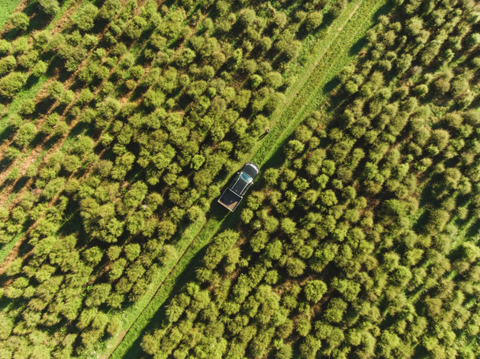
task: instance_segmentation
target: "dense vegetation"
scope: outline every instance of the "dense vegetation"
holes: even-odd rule
[[[335,31],[332,24],[349,8],[357,9],[363,1],[325,0],[256,2],[214,0],[166,2],[134,0],[76,1],[34,0],[11,15],[1,34],[0,51],[0,250],[2,290],[0,294],[0,358],[99,357],[105,354],[105,341],[120,339],[133,320],[123,316],[151,290],[154,282],[179,256],[177,243],[207,223],[211,206],[231,174],[253,155],[264,128],[276,126],[275,114],[293,101],[284,94],[299,83],[312,59],[312,44]],[[477,239],[480,204],[478,76],[480,65],[480,14],[474,1],[396,1],[391,10],[377,18],[355,63],[341,70],[327,103],[311,109],[271,165],[265,166],[258,182],[240,208],[239,224],[217,234],[197,263],[158,313],[159,321],[141,338],[142,357],[168,358],[319,357],[348,358],[477,357],[480,314],[476,299],[480,293],[480,250]]]
[[[480,114],[476,109],[476,73],[479,63],[476,28],[478,14],[472,12],[472,3],[425,4],[409,2],[386,16],[381,16],[378,23],[368,34],[369,45],[358,66],[345,68],[340,77],[341,85],[327,111],[314,111],[285,147],[285,161],[280,167],[266,169],[263,182],[249,197],[240,217],[243,224],[219,234],[205,253],[202,265],[196,268],[196,279],[183,286],[163,309],[161,324],[141,341],[144,353],[160,358],[242,357],[309,358],[321,357],[352,358],[384,357],[389,358],[429,357],[434,358],[477,358],[480,311],[476,303],[480,288],[477,238],[480,198],[478,163]]]
[[[250,8],[222,1],[194,3],[189,1],[161,6],[152,1],[145,2],[112,0],[76,3],[70,10],[73,21],[64,20],[60,26],[44,28],[39,19],[56,19],[66,5],[53,0],[41,0],[12,15],[1,40],[0,85],[3,119],[2,182],[0,240],[3,245],[3,311],[1,317],[2,356],[33,357],[92,355],[101,340],[118,334],[122,327],[122,310],[142,298],[160,268],[177,256],[175,242],[190,224],[202,223],[213,199],[218,196],[222,184],[246,157],[269,122],[268,116],[285,102],[284,90],[295,80],[297,58],[302,50],[302,39],[312,40],[312,33],[323,25],[323,16],[329,21],[340,15],[347,3],[341,2],[279,5],[260,4]],[[302,54],[303,62],[308,52],[306,48]]]

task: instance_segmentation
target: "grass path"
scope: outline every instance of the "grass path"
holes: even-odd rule
[[[374,15],[386,2],[375,0],[359,0],[350,3],[348,8],[330,27],[326,35],[316,46],[311,59],[302,76],[290,89],[286,94],[288,99],[287,103],[272,115],[271,131],[267,138],[252,149],[255,154],[253,158],[260,166],[264,165],[277,153],[296,127],[305,117],[306,111],[326,99],[328,94],[324,93],[324,86],[334,78],[338,71],[351,61],[356,54],[349,51],[363,36],[372,23]],[[176,245],[179,256],[174,262],[161,269],[152,284],[154,290],[149,290],[147,295],[139,302],[125,311],[124,323],[128,325],[117,338],[113,338],[106,344],[106,354],[101,358],[138,358],[140,354],[140,339],[141,335],[170,294],[178,279],[192,260],[221,228],[233,226],[241,211],[227,217],[223,210],[223,217],[215,208],[211,211],[209,221],[189,227]]]
[[[284,109],[280,115],[279,125],[274,128],[266,139],[266,145],[258,150],[253,160],[263,165],[275,155],[283,146],[286,141],[278,141],[279,136],[285,140],[304,119],[311,109],[319,108],[320,104],[324,103],[329,95],[329,91],[325,90],[325,86],[334,79],[341,69],[348,65],[357,54],[350,49],[361,40],[372,21],[372,17],[385,6],[385,1],[366,0],[362,2],[351,3],[353,10],[348,16],[346,24],[333,26],[335,33],[330,37],[324,39],[322,49],[311,69],[304,75],[309,79],[303,81],[299,89],[295,89],[293,93],[287,93],[287,98],[295,100],[291,105]]]

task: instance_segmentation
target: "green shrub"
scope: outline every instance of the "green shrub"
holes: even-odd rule
[[[320,280],[311,280],[306,283],[306,284],[304,288],[304,292],[306,297],[308,301],[315,303],[317,303],[327,291],[327,287],[325,283]]]
[[[36,131],[35,127],[33,123],[27,123],[22,126],[19,129],[15,137],[14,141],[18,146],[22,147],[28,144],[35,137]]]
[[[40,9],[48,15],[55,15],[60,9],[59,5],[58,0],[39,0],[38,3],[40,7]]]
[[[321,11],[316,11],[312,12],[309,12],[305,21],[306,31],[311,32],[317,29],[322,23],[323,19],[323,15]]]
[[[26,84],[27,79],[27,75],[23,73],[17,72],[12,72],[0,79],[0,93],[9,98],[13,98],[18,91]]]

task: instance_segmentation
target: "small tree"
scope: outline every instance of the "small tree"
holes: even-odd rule
[[[0,79],[0,93],[7,97],[11,98],[15,96],[15,95],[25,84],[27,80],[27,75],[23,73],[17,72],[13,72]]]
[[[21,151],[18,149],[12,146],[11,146],[7,148],[6,147],[4,154],[5,154],[5,158],[11,161],[15,160],[20,155]]]
[[[111,285],[107,283],[101,283],[103,284],[98,284],[94,285],[92,291],[88,294],[86,299],[84,304],[88,307],[95,307],[100,305],[106,301],[107,300],[111,290]]]
[[[0,60],[0,76],[7,74],[11,71],[16,68],[17,64],[17,62],[14,56],[10,55],[5,57]]]
[[[10,20],[13,26],[21,30],[27,30],[28,27],[30,22],[29,23],[29,18],[25,13],[21,12],[18,12],[13,14],[10,18]]]
[[[102,251],[99,247],[95,246],[88,249],[83,252],[83,258],[89,263],[93,266],[96,266],[101,260],[103,256],[103,252]]]
[[[330,14],[335,18],[336,18],[341,15],[342,12],[346,9],[347,1],[348,0],[336,0],[333,4],[330,9]]]
[[[446,77],[445,76],[441,76],[433,82],[432,81],[432,86],[434,91],[437,95],[442,96],[449,92],[451,87],[450,80]]]
[[[348,304],[339,298],[333,298],[329,303],[327,308],[324,313],[325,319],[330,322],[333,323],[340,323],[342,320],[344,314],[345,314]]]
[[[311,280],[305,285],[304,290],[304,292],[306,297],[308,301],[315,303],[317,303],[327,291],[327,287],[325,283],[323,281],[319,280]]]
[[[264,179],[267,183],[268,184],[272,186],[276,185],[280,174],[278,169],[274,168],[270,168],[266,170],[263,177]]]
[[[48,67],[47,63],[44,63],[46,62],[40,60],[33,66],[32,71],[33,76],[38,77],[39,77],[42,75],[46,74]]]
[[[322,23],[323,19],[323,15],[321,11],[314,11],[308,13],[305,23],[306,31],[311,32],[317,29]]]
[[[292,159],[303,151],[305,147],[304,144],[297,140],[292,140],[288,142],[285,152],[286,152],[286,154],[287,158]]]
[[[308,335],[302,342],[299,347],[302,358],[311,359],[313,359],[317,357],[317,353],[318,351],[321,347],[321,341],[313,336],[312,335]]]
[[[122,324],[122,319],[120,315],[119,314],[115,314],[117,315],[112,316],[110,320],[106,329],[107,333],[113,336],[117,334],[121,328]]]
[[[478,247],[474,244],[470,242],[465,242],[460,245],[460,250],[462,257],[463,260],[469,263],[472,263],[476,261],[479,256],[480,258],[480,251]]]
[[[58,0],[39,0],[38,3],[40,7],[40,9],[48,15],[54,15],[60,10],[60,6],[59,5]]]
[[[15,138],[14,141],[18,146],[22,147],[26,145],[35,137],[36,131],[35,127],[33,123],[26,123],[19,129]]]
[[[121,8],[121,4],[120,0],[106,0],[103,5],[98,14],[99,17],[106,20],[112,20]]]
[[[27,100],[23,101],[19,110],[19,113],[23,115],[29,115],[34,113],[36,105],[34,100],[32,99],[25,99]]]
[[[240,15],[238,20],[241,26],[245,28],[246,28],[252,24],[255,20],[256,18],[256,14],[254,10],[252,9],[244,9]]]
[[[269,86],[275,89],[276,89],[281,86],[282,86],[283,82],[283,78],[281,74],[277,72],[273,71],[271,72],[270,72],[265,76],[265,80],[268,85]]]
[[[304,272],[306,268],[306,265],[301,259],[293,257],[289,257],[286,262],[286,267],[288,275],[292,277],[296,277],[301,276]]]
[[[160,350],[160,340],[158,340],[155,336],[151,334],[148,334],[143,337],[141,344],[142,349],[148,354],[151,355],[156,355]]]
[[[198,170],[202,166],[205,161],[205,157],[201,155],[197,154],[192,158],[190,166],[193,169]]]
[[[125,29],[125,34],[130,38],[134,40],[138,39],[141,35],[143,31],[147,26],[148,24],[146,20],[142,17],[138,16],[136,16],[131,20],[130,21]]]
[[[130,244],[126,245],[124,249],[125,255],[130,262],[133,262],[139,255],[141,251],[140,245],[136,243],[132,243],[134,244]]]
[[[161,251],[161,257],[160,262],[164,265],[166,265],[171,262],[175,260],[178,256],[178,254],[176,248],[172,245],[166,244],[168,245],[164,245]]]
[[[126,259],[125,258],[121,258],[117,260],[110,266],[110,269],[108,273],[108,276],[111,281],[120,278],[123,273],[124,270],[127,263]],[[114,246],[109,248],[108,255],[110,258],[111,252],[110,254],[110,249],[114,248],[118,248],[119,250],[119,247]]]
[[[92,29],[94,25],[94,21],[99,11],[97,7],[91,3],[87,2],[84,6],[83,5],[77,13],[75,18],[75,22],[80,29],[86,31]]]

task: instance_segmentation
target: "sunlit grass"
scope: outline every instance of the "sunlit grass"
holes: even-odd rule
[[[0,29],[2,29],[6,23],[8,19],[12,13],[16,8],[21,1],[22,0],[1,0],[0,9]]]

